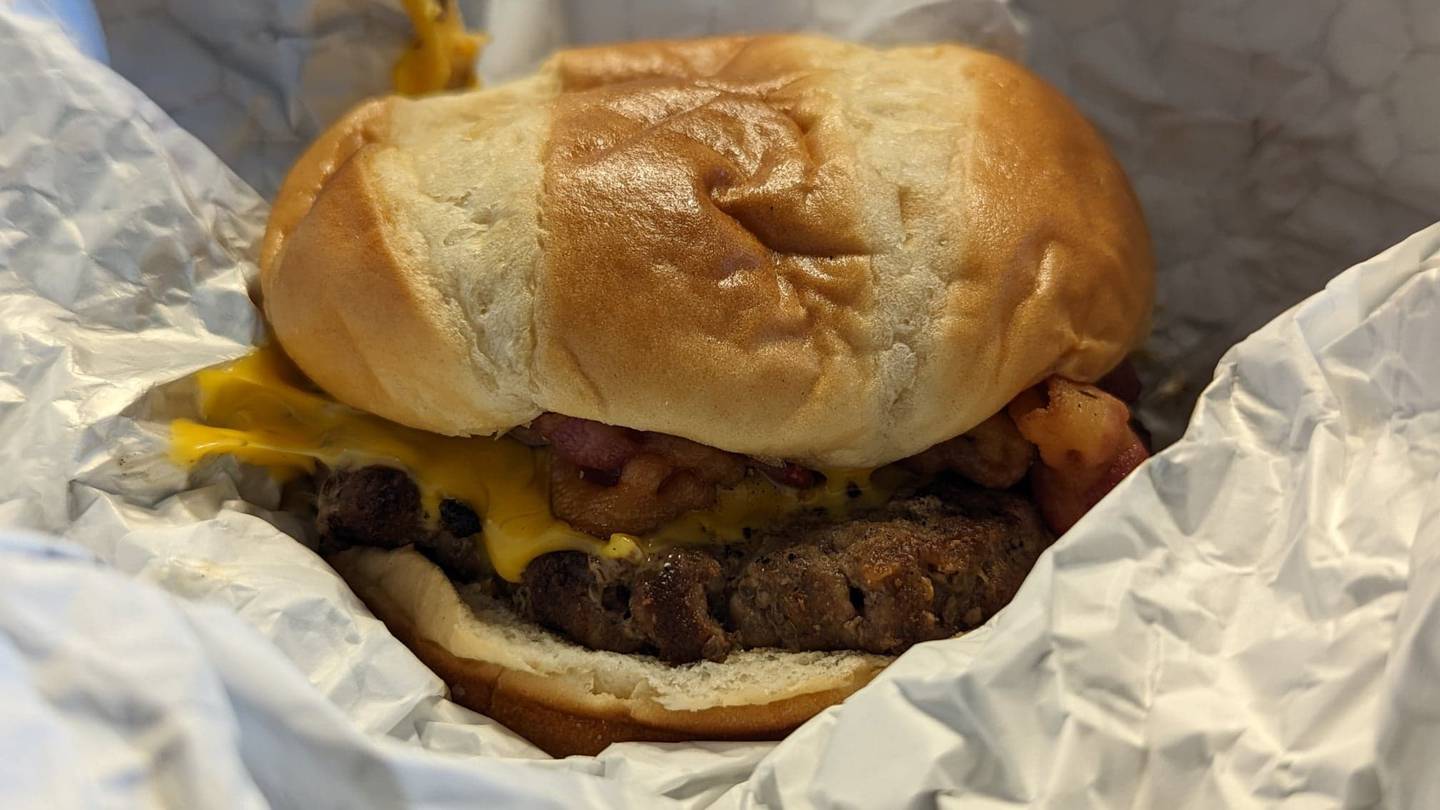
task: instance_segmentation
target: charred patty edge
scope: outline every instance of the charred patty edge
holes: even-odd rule
[[[670,663],[723,659],[733,650],[762,647],[796,650],[851,650],[894,655],[919,642],[949,637],[978,626],[1009,602],[1041,553],[1054,541],[1033,504],[1022,492],[988,490],[944,476],[922,490],[838,523],[810,513],[740,544],[677,546],[640,560],[612,560],[574,551],[552,552],[532,560],[519,583],[509,583],[491,574],[476,539],[481,520],[460,501],[442,501],[439,516],[424,515],[417,485],[403,470],[380,466],[325,471],[317,491],[317,526],[325,552],[357,545],[394,548],[411,543],[458,583],[476,583],[526,618],[591,649],[654,655]]]

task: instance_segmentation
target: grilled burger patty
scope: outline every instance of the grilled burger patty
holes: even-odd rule
[[[481,582],[522,615],[593,649],[653,654],[671,663],[723,659],[731,650],[754,647],[812,650],[847,649],[894,655],[918,642],[946,637],[980,625],[1009,601],[1040,554],[1053,540],[1032,503],[1022,495],[980,488],[947,475],[922,490],[840,523],[809,514],[737,545],[678,547],[638,560],[610,560],[575,552],[548,553],[530,562],[519,584],[488,576],[473,536],[481,529],[477,514],[456,500],[442,503],[439,530],[425,529],[419,489],[403,470],[374,466],[327,473],[319,486],[317,523],[324,551],[359,545],[393,548],[413,543],[458,582]]]

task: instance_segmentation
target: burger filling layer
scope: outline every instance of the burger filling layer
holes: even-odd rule
[[[851,649],[887,654],[977,626],[1007,603],[1042,550],[1147,456],[1123,402],[1098,388],[1052,378],[973,430],[912,457],[876,470],[814,470],[783,460],[745,457],[674,437],[548,413],[498,439],[442,437],[402,427],[335,403],[313,389],[275,350],[264,350],[229,366],[200,373],[200,421],[179,420],[172,426],[174,456],[184,464],[222,453],[267,466],[281,476],[315,482],[316,524],[323,553],[354,546],[418,547],[458,582],[475,583],[525,616],[590,648],[656,655],[667,661],[719,660],[737,648]]]
[[[786,524],[756,532],[748,542],[675,547],[633,559],[612,559],[575,552],[548,553],[532,561],[517,584],[487,575],[485,563],[468,537],[480,521],[460,504],[442,505],[443,525],[438,531],[426,531],[418,487],[405,473],[385,466],[330,472],[320,487],[317,525],[327,548],[336,550],[353,545],[397,547],[419,540],[416,546],[458,582],[475,582],[525,616],[590,648],[648,654],[676,663],[705,659],[720,660],[737,648],[774,647],[796,650],[850,649],[895,654],[915,643],[950,636],[981,624],[1008,602],[1052,537],[1032,503],[1021,494],[983,489],[946,474],[913,492],[845,521],[828,520],[822,513],[801,513]]]

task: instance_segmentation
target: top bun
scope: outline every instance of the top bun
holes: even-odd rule
[[[262,251],[264,307],[283,347],[313,381],[348,404],[415,427],[446,434],[496,434],[546,411],[685,437],[720,449],[823,466],[874,466],[910,455],[965,431],[1050,374],[1092,382],[1117,364],[1147,333],[1154,265],[1142,216],[1127,180],[1097,133],[1055,89],[1008,60],[954,45],[876,49],[809,36],[764,36],[636,43],[560,52],[531,77],[489,89],[416,100],[392,97],[363,104],[334,125],[302,157],[279,191]]]

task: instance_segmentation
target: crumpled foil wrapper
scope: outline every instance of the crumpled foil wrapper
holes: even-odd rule
[[[1372,2],[862,2],[499,2],[470,4],[470,17],[496,37],[480,67],[494,81],[524,70],[561,43],[738,30],[812,29],[881,43],[955,37],[1023,57],[1076,98],[1111,140],[1140,192],[1154,231],[1161,281],[1155,334],[1141,362],[1151,388],[1145,416],[1166,437],[1185,435],[1133,476],[1045,555],[1010,607],[971,635],[913,648],[869,687],[778,744],[618,744],[598,757],[552,761],[508,731],[444,699],[442,684],[381,627],[305,545],[267,476],[220,459],[187,476],[164,460],[166,420],[186,407],[184,376],[247,351],[264,329],[247,293],[268,196],[306,141],[356,99],[384,90],[391,62],[408,37],[403,15],[382,1],[107,0],[98,4],[115,73],[81,53],[58,26],[0,9],[0,452],[0,523],[64,537],[4,532],[0,545],[0,805],[15,806],[389,807],[462,805],[755,807],[866,806],[1440,807],[1440,714],[1435,675],[1440,633],[1440,226],[1336,276],[1337,271],[1434,220],[1440,173],[1440,110],[1424,79],[1440,74],[1440,16],[1421,0]]]

